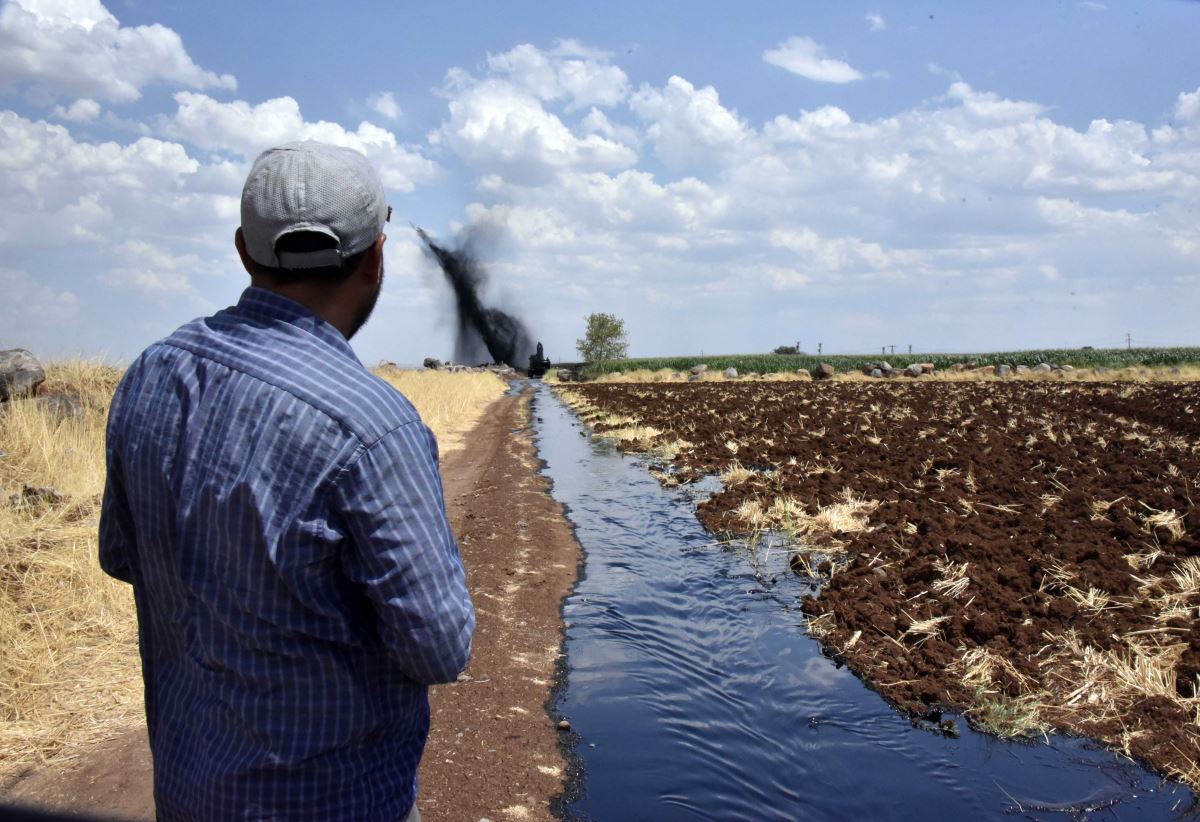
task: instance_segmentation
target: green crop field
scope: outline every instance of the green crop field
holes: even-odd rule
[[[908,355],[874,354],[814,356],[806,354],[790,355],[758,354],[626,359],[602,363],[592,363],[585,367],[584,374],[593,377],[603,373],[667,369],[684,372],[701,362],[718,371],[732,366],[743,374],[752,372],[763,373],[793,372],[801,368],[812,370],[821,363],[828,363],[840,372],[860,369],[865,363],[885,360],[897,369],[912,363],[932,363],[940,370],[957,363],[976,362],[981,365],[1035,366],[1040,363],[1065,364],[1080,368],[1164,367],[1200,363],[1200,347],[1167,348],[1036,350],[974,354],[954,353],[929,353]]]

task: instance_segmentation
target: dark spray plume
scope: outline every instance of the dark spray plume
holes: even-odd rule
[[[494,363],[521,369],[527,368],[534,347],[531,335],[520,320],[505,311],[484,305],[480,293],[487,280],[486,272],[469,250],[469,243],[456,250],[452,250],[434,241],[423,229],[414,226],[429,252],[434,256],[454,292],[457,312],[457,332],[454,357],[456,362],[467,364],[481,364],[488,358]]]

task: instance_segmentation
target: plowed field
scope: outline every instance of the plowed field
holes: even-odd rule
[[[1200,788],[1200,512],[1194,504],[1200,479],[1200,383],[799,383],[741,382],[680,384],[587,384],[565,388],[562,394],[598,431],[621,439],[623,447],[657,454],[663,482],[685,482],[702,474],[722,474],[726,487],[698,508],[698,517],[715,533],[786,539],[794,571],[812,579],[814,595],[803,598],[811,633],[894,705],[923,720],[938,721],[942,710],[961,712],[977,727],[1009,737],[1055,729],[1091,736]]]

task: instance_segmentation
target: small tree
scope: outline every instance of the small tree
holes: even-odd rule
[[[628,345],[623,321],[611,314],[603,313],[592,313],[585,318],[586,329],[584,338],[577,340],[576,347],[581,357],[588,362],[603,362],[609,360],[626,358]]]

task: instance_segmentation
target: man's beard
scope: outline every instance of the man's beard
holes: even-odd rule
[[[358,312],[354,319],[347,339],[353,338],[357,333],[366,323],[370,317],[376,305],[382,289],[384,277],[384,264],[382,258],[380,262],[379,281],[378,286],[359,308]]]

